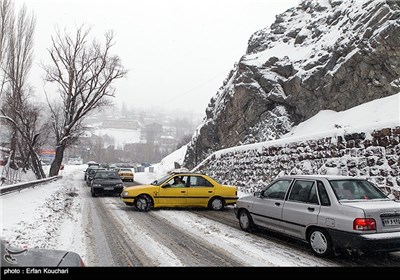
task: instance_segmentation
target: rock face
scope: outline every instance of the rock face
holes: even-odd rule
[[[323,110],[343,111],[366,102],[398,93],[400,88],[400,2],[381,0],[361,1],[355,0],[339,1],[329,0],[317,1],[302,1],[298,7],[293,8],[278,16],[270,27],[256,32],[250,38],[247,51],[227,77],[219,91],[211,100],[206,110],[206,117],[189,144],[184,164],[189,168],[194,167],[214,151],[225,148],[264,141],[277,139],[290,131],[292,127],[308,119]]]

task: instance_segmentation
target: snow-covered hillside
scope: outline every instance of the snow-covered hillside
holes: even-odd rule
[[[212,176],[225,183],[239,186],[244,191],[254,191],[266,186],[278,176],[292,174],[328,174],[358,176],[368,177],[388,193],[400,198],[400,171],[399,167],[400,159],[400,123],[399,106],[400,98],[399,94],[373,101],[342,112],[322,111],[310,120],[300,124],[281,139],[234,147],[217,151],[211,155],[195,168]]]
[[[375,100],[341,112],[335,112],[331,110],[326,110],[322,111],[315,116],[293,128],[291,131],[278,140],[234,147],[218,151],[209,157],[217,156],[217,160],[220,155],[240,151],[244,151],[252,149],[260,149],[265,146],[280,145],[285,145],[297,141],[304,141],[337,135],[350,134],[361,130],[366,131],[372,131],[384,127],[393,127],[400,126],[400,94],[395,95]],[[146,173],[140,175],[143,182],[149,182],[150,180],[175,168],[174,162],[182,164],[185,156],[186,146],[185,146],[164,158],[160,163],[153,166],[154,174]],[[150,175],[150,179],[146,178]]]
[[[350,132],[355,129],[369,128],[370,129],[381,128],[387,126],[396,125],[400,125],[400,93],[392,96],[382,98],[369,102],[360,105],[344,111],[338,112],[331,110],[325,110],[321,111],[316,115],[294,127],[291,131],[281,138],[284,138],[320,134],[340,129]]]

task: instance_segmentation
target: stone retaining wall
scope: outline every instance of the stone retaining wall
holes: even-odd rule
[[[398,199],[400,195],[400,126],[372,131],[339,135],[317,139],[293,142],[283,142],[279,144],[266,144],[255,146],[249,144],[249,148],[229,149],[215,153],[200,164],[195,170],[203,172],[217,179],[222,183],[236,185],[242,191],[250,193],[260,189],[268,184],[279,175],[298,174],[333,174],[368,177],[387,193],[393,193]]]

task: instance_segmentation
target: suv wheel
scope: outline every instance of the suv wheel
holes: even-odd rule
[[[314,254],[320,257],[326,257],[332,254],[333,250],[333,244],[331,238],[329,234],[326,230],[318,228],[313,228],[315,229],[312,229],[309,235],[309,243],[312,250]]]

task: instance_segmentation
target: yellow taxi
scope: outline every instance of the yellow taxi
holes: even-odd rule
[[[120,197],[126,205],[135,207],[138,211],[147,211],[152,208],[165,207],[205,207],[216,211],[221,210],[226,206],[236,204],[237,198],[237,187],[233,186],[223,185],[219,183],[214,179],[204,174],[187,172],[188,173],[177,173],[169,174],[153,182],[149,185],[143,185],[124,187]]]
[[[119,168],[118,171],[118,173],[122,181],[129,181],[133,182],[134,180],[134,174],[131,168]]]

